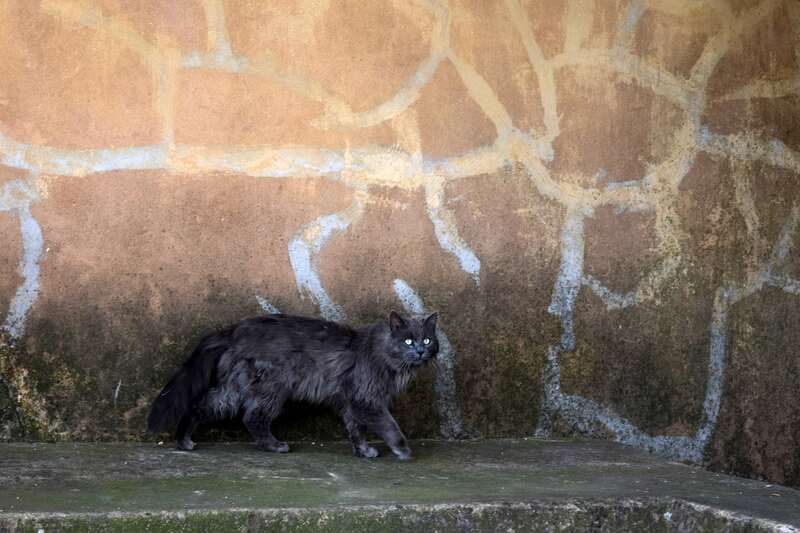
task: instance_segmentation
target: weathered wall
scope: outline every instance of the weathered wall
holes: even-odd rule
[[[149,400],[200,335],[219,325],[271,309],[359,321],[373,320],[393,308],[442,310],[447,343],[440,372],[427,371],[396,409],[411,436],[479,434],[495,436],[573,432],[611,437],[683,460],[706,461],[716,468],[800,484],[800,356],[800,246],[796,246],[800,208],[800,5],[794,0],[480,1],[476,0],[242,1],[6,0],[0,4],[0,297],[6,334],[16,347],[1,350],[0,414],[5,435],[84,439],[139,438]],[[283,432],[293,437],[341,434],[330,418],[306,416]]]

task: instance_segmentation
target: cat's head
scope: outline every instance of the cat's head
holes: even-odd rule
[[[388,318],[390,333],[388,345],[388,355],[404,366],[418,367],[429,361],[437,355],[439,347],[436,332],[436,325],[439,314],[435,312],[424,318],[404,318],[392,310]]]

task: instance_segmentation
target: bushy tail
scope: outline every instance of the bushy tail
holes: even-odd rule
[[[213,334],[203,338],[194,350],[191,356],[161,391],[152,404],[148,417],[148,432],[153,433],[158,433],[175,427],[193,401],[208,390],[215,378],[216,365],[221,355],[231,347],[231,331],[227,330],[218,334]]]

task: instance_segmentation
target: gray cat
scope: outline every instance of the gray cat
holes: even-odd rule
[[[242,412],[244,423],[260,449],[275,452],[289,452],[289,446],[272,435],[270,426],[288,400],[303,401],[330,406],[342,415],[356,456],[370,458],[378,456],[378,451],[366,443],[366,431],[374,432],[384,440],[399,459],[410,460],[411,452],[405,437],[388,409],[392,399],[405,388],[418,369],[435,357],[438,351],[436,332],[437,312],[423,319],[404,318],[392,311],[387,320],[359,328],[315,318],[277,314],[245,320],[218,333],[205,337],[154,401],[148,417],[148,429],[152,434],[167,430],[177,425],[177,448],[190,451],[195,447],[190,437],[198,424],[230,418]]]

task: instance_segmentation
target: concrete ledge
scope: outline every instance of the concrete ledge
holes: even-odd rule
[[[345,443],[297,443],[289,455],[265,454],[246,444],[208,444],[189,454],[150,444],[0,444],[0,530],[7,531],[343,531],[688,531],[800,531],[800,491],[759,482],[711,473],[698,468],[664,461],[630,448],[603,441],[498,440],[462,442],[420,441],[413,443],[415,459],[407,463],[386,456],[371,461],[352,458]]]
[[[722,531],[727,532],[796,531],[785,524],[742,516],[683,501],[640,501],[594,502],[577,500],[566,504],[536,502],[462,505],[455,504],[392,506],[349,506],[312,509],[239,509],[162,512],[156,513],[71,513],[9,514],[2,520],[3,531],[144,531],[153,532],[208,531],[303,532],[412,531],[417,532],[448,531],[607,531],[611,532],[630,531]]]

